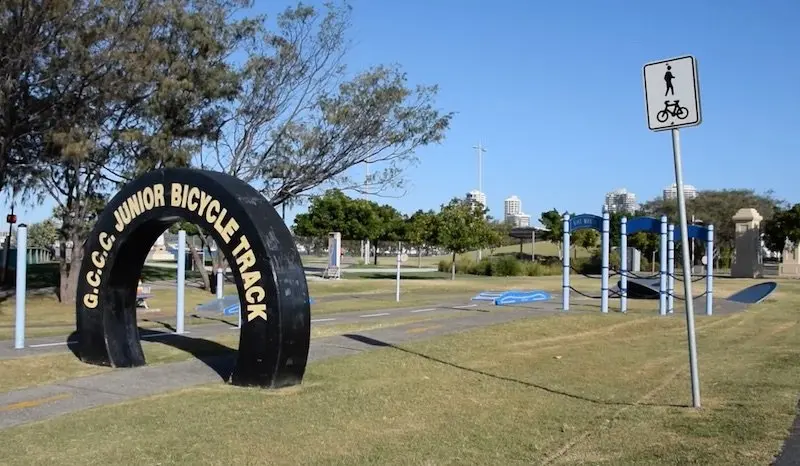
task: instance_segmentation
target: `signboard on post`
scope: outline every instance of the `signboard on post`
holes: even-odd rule
[[[685,56],[644,64],[643,72],[647,121],[650,130],[659,131],[701,124],[701,112],[697,63],[693,56]]]
[[[698,125],[701,121],[701,114],[696,59],[692,56],[684,56],[645,64],[643,70],[646,110],[649,129],[654,131],[671,130],[679,217],[681,238],[689,238],[687,220],[683,179],[679,128]],[[700,407],[699,375],[698,370],[694,318],[689,241],[681,241],[684,294],[686,298],[684,303],[686,316],[693,404],[696,409]]]

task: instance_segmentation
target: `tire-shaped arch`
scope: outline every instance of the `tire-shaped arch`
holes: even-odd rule
[[[84,255],[77,288],[76,318],[79,356],[86,363],[117,367],[134,367],[146,364],[138,332],[136,313],[136,290],[143,265],[154,242],[169,226],[182,219],[195,224],[211,234],[230,265],[241,303],[242,323],[237,361],[230,380],[232,384],[276,388],[298,384],[302,381],[307,361],[310,341],[310,309],[308,288],[301,260],[290,232],[272,206],[255,189],[238,179],[222,173],[183,168],[152,171],[129,183],[107,204],[84,246]]]

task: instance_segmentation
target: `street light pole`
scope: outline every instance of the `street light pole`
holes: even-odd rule
[[[482,188],[482,154],[487,151],[482,145],[480,141],[479,141],[478,145],[472,147],[477,150],[478,158],[478,190],[481,195],[484,195]],[[478,260],[480,261],[482,258],[482,247],[478,251]]]

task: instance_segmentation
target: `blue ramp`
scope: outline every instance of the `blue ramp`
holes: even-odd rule
[[[727,298],[726,300],[745,304],[756,304],[761,302],[777,288],[777,282],[764,282],[746,288],[735,293]]]
[[[513,290],[502,293],[499,297],[495,297],[494,304],[500,306],[536,302],[547,301],[551,299],[551,295],[545,291],[539,290],[527,290],[525,291]]]

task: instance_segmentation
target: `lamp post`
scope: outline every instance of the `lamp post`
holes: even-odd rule
[[[482,145],[480,141],[479,141],[478,145],[472,147],[477,150],[478,158],[478,190],[481,195],[483,195],[482,184],[482,154],[487,151]],[[479,248],[478,253],[478,260],[480,261],[482,258],[482,248]]]

